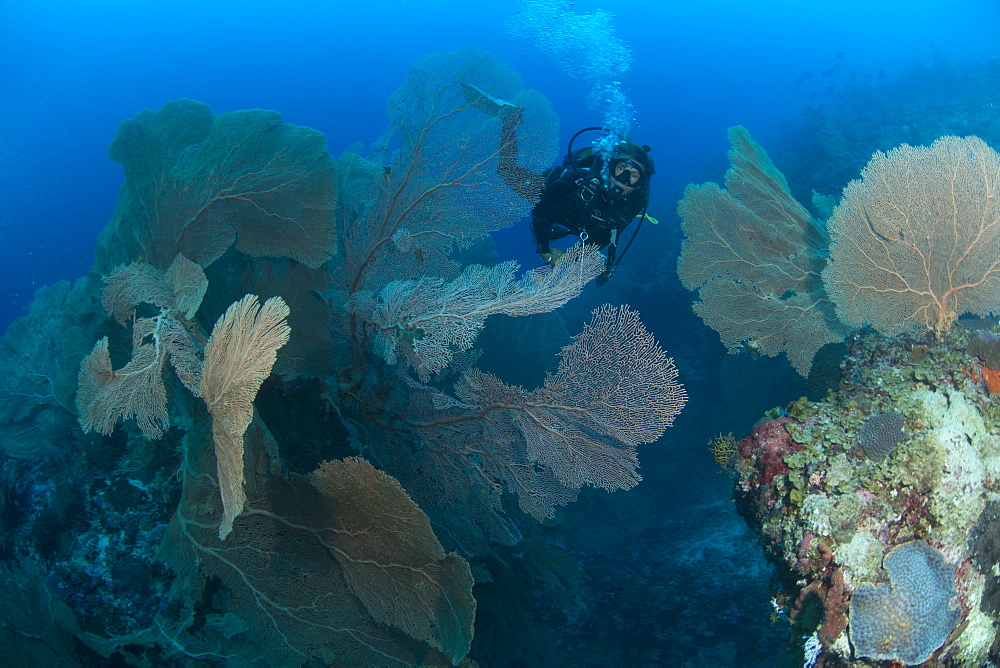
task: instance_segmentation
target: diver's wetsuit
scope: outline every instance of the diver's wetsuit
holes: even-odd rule
[[[498,175],[512,191],[533,204],[531,227],[537,252],[541,254],[550,252],[550,242],[570,234],[587,235],[586,242],[603,248],[617,242],[621,233],[635,217],[641,214],[648,204],[648,187],[640,188],[625,196],[614,194],[604,187],[601,175],[602,162],[596,153],[589,159],[590,165],[562,165],[538,174],[519,165],[516,127],[520,120],[519,115],[503,119],[498,169]]]

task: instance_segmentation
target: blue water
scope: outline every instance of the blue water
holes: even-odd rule
[[[528,39],[512,37],[504,26],[518,8],[517,2],[470,3],[444,0],[375,2],[296,2],[280,4],[245,2],[64,2],[0,3],[0,159],[4,168],[0,198],[0,329],[24,311],[38,285],[79,277],[91,267],[91,243],[112,213],[122,171],[104,152],[119,123],[144,108],[156,109],[177,96],[208,102],[216,112],[257,107],[279,110],[289,122],[315,127],[326,134],[334,156],[356,141],[372,142],[384,128],[386,96],[404,79],[408,66],[422,53],[476,46],[492,51],[550,99],[561,119],[564,139],[577,128],[601,122],[600,111],[587,108],[588,83],[570,77],[554,59],[538,51]],[[843,2],[813,10],[791,2],[694,2],[573,3],[573,11],[584,15],[602,7],[613,11],[615,32],[634,52],[634,64],[621,81],[636,110],[635,139],[653,146],[658,171],[652,212],[670,221],[677,193],[689,181],[716,178],[727,126],[743,123],[765,147],[783,124],[794,120],[811,93],[847,84],[850,72],[897,74],[910,60],[931,60],[937,52],[954,61],[985,61],[997,55],[998,7],[989,0],[944,2]],[[814,86],[795,86],[803,71],[818,73],[837,66],[837,73]]]
[[[615,83],[634,108],[631,138],[651,147],[657,168],[649,211],[661,224],[645,227],[628,260],[629,274],[602,293],[588,292],[568,308],[567,322],[586,321],[589,310],[607,299],[629,301],[677,363],[692,399],[669,435],[672,450],[641,452],[645,481],[629,495],[589,491],[565,511],[566,525],[590,526],[589,531],[559,538],[568,550],[587,555],[584,565],[596,591],[618,588],[628,573],[656,584],[630,602],[601,598],[606,618],[594,628],[594,666],[625,656],[614,648],[632,644],[675,648],[632,655],[661,665],[760,665],[783,650],[785,629],[768,625],[768,566],[728,501],[732,481],[717,474],[704,446],[707,435],[734,430],[745,434],[763,410],[796,398],[806,390],[784,361],[726,357],[716,335],[695,317],[673,271],[681,237],[675,207],[685,184],[723,178],[727,127],[742,123],[764,147],[784,147],[805,106],[826,109],[860,88],[894,80],[916,67],[993,63],[1000,57],[1000,6],[993,0],[804,3],[800,1],[607,2],[578,0],[568,10],[581,15],[603,9],[612,13],[613,37],[627,45],[635,62]],[[92,266],[95,238],[113,214],[123,169],[106,156],[119,122],[181,96],[205,102],[217,113],[248,108],[277,109],[288,122],[322,130],[335,157],[357,142],[372,143],[386,127],[385,101],[421,54],[475,46],[492,52],[550,100],[561,121],[561,145],[579,128],[604,123],[609,109],[589,104],[594,82],[574,76],[574,48],[561,51],[562,63],[530,37],[513,35],[506,25],[524,7],[520,2],[436,0],[341,2],[0,2],[0,330],[26,311],[36,288],[85,275]],[[494,234],[499,257],[536,262],[527,224]],[[643,627],[641,606],[664,617]],[[489,666],[489,645],[482,645],[477,660]],[[481,610],[489,610],[490,592],[483,592]]]

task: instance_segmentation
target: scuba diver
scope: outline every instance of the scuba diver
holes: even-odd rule
[[[604,129],[599,127],[585,128],[572,137],[563,164],[546,170],[540,174],[519,165],[516,127],[523,121],[523,108],[492,97],[476,87],[461,83],[467,102],[484,112],[501,119],[502,129],[497,173],[509,188],[532,204],[531,228],[537,251],[544,263],[554,266],[562,254],[561,250],[551,247],[550,243],[571,234],[579,236],[583,242],[608,249],[605,269],[597,282],[600,286],[608,280],[637,234],[643,219],[655,220],[646,215],[649,199],[649,182],[654,170],[648,146],[638,146],[624,139],[616,146],[610,160],[606,161],[600,151],[589,146],[573,152],[573,142],[580,134]],[[619,255],[618,248],[623,231],[637,215],[641,219],[632,237]]]

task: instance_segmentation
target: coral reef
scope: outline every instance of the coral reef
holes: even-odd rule
[[[966,351],[970,338],[980,336],[968,327],[956,326],[939,340],[931,333],[886,338],[868,330],[851,335],[840,386],[821,401],[797,400],[784,409],[769,411],[767,420],[739,443],[737,498],[740,511],[761,536],[772,560],[779,565],[783,588],[775,599],[792,622],[796,639],[816,634],[823,647],[815,665],[879,665],[884,659],[915,665],[934,657],[942,665],[978,665],[998,659],[994,646],[998,616],[993,584],[1000,556],[986,537],[995,525],[995,496],[1000,489],[1000,413],[983,377],[968,373],[979,362]]]

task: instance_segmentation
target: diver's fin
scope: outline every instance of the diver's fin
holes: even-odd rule
[[[494,117],[503,119],[513,114],[523,112],[523,108],[517,106],[505,101],[491,96],[475,86],[462,82],[461,84],[466,102],[474,106],[480,110]]]

